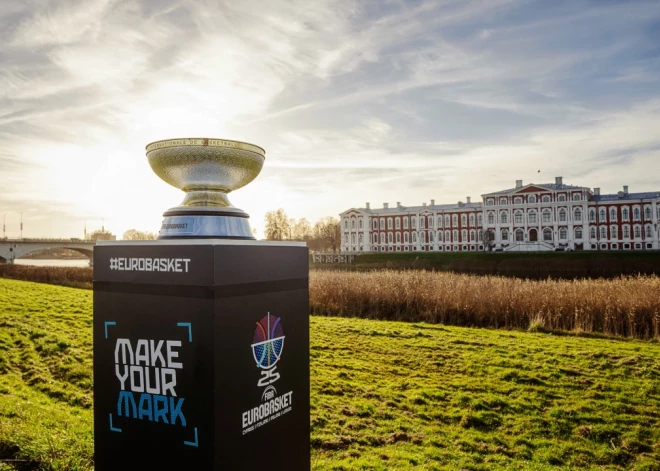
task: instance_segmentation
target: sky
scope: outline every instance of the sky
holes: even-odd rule
[[[514,186],[516,179],[542,184],[562,175],[565,183],[600,188],[603,193],[615,192],[628,184],[631,192],[660,190],[660,1],[502,0],[472,1],[267,0],[216,1],[188,0],[0,0],[0,211],[6,222],[6,237],[17,237],[22,212],[25,237],[77,237],[103,226],[120,237],[127,228],[158,232],[164,211],[182,202],[183,192],[166,184],[150,170],[144,146],[158,139],[201,137],[243,140],[266,149],[264,169],[252,183],[230,194],[231,202],[251,215],[251,223],[261,238],[265,212],[283,207],[289,216],[314,221],[371,202],[372,209],[386,202],[414,206],[424,202],[451,203]]]

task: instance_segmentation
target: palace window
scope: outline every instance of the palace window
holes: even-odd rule
[[[504,241],[508,241],[508,231],[505,229],[504,228],[501,232],[501,240]]]
[[[523,216],[522,212],[516,212],[514,216],[515,223],[518,224],[522,224],[523,222]]]
[[[433,232],[429,232],[429,242],[433,243],[434,241],[434,234]]]
[[[440,216],[438,216],[437,221],[437,227],[440,228],[442,227],[442,217]]]
[[[593,222],[595,222],[596,218],[596,212],[594,210],[590,210],[589,213],[589,220]]]
[[[543,232],[543,240],[546,241],[552,241],[553,239],[552,234],[552,230],[548,229],[545,229]]]
[[[639,226],[636,226],[634,229],[635,234],[635,238],[640,238],[641,236],[641,231]]]
[[[392,230],[393,228],[393,222],[392,218],[388,218],[387,221],[388,230]]]
[[[633,212],[635,221],[640,219],[640,209],[638,208],[634,208],[634,212]]]
[[[475,241],[475,232],[476,231],[472,230],[470,232],[470,241],[473,242]]]
[[[427,227],[431,229],[432,227],[433,229],[433,224],[434,220],[432,216],[429,215],[428,218],[428,222],[427,220],[428,225]]]
[[[488,224],[494,224],[494,215],[491,211],[491,213],[488,213]]]
[[[445,242],[451,242],[451,234],[449,230],[445,231]]]
[[[607,228],[603,226],[600,229],[600,238],[603,239],[607,239]]]
[[[393,242],[393,237],[392,233],[388,233],[388,242],[391,243]]]
[[[425,227],[425,218],[424,216],[420,216],[419,221],[419,227],[420,229],[424,229]]]
[[[508,217],[506,212],[502,212],[500,216],[500,220],[502,224],[506,224],[508,221]]]
[[[411,217],[411,225],[412,229],[415,229],[416,227],[416,217],[412,216],[414,217]]]
[[[452,223],[453,227],[457,227],[458,225],[458,216],[456,215],[452,215]]]
[[[361,217],[359,220],[359,230],[362,230],[363,228],[363,220]]]
[[[489,206],[495,205],[494,204],[494,200],[492,199],[487,199],[486,205]]]
[[[453,233],[453,242],[457,242],[458,240],[458,230],[454,230]]]
[[[445,224],[445,228],[451,227],[450,226],[450,217],[449,215],[445,215],[444,220]]]
[[[515,233],[515,239],[517,242],[521,242],[524,241],[524,233],[522,229],[518,229]]]
[[[548,195],[543,195],[542,198],[542,202],[547,203],[545,202],[550,202],[550,196]]]
[[[611,208],[610,211],[610,221],[615,221],[616,219],[616,210],[613,208]]]
[[[479,230],[478,233],[478,241],[481,242],[482,240],[482,230]]]
[[[582,228],[578,227],[574,229],[574,236],[576,240],[581,240],[582,238],[583,232]]]
[[[507,203],[507,198],[500,198],[499,203],[501,205],[506,205]]]
[[[529,203],[536,203],[536,196],[534,195],[530,195],[528,198]]]
[[[359,244],[362,245],[363,243],[363,234],[359,234]]]
[[[351,234],[351,242],[354,246],[356,242],[356,234],[352,233],[354,234]]]
[[[590,238],[593,239],[591,240],[596,239],[596,229],[595,227],[591,227],[590,230]]]
[[[467,219],[466,215],[463,214],[461,217],[461,224],[462,226],[466,226],[467,224]]]
[[[559,234],[560,240],[566,240],[567,238],[567,232],[566,228],[562,228],[559,230]]]
[[[403,220],[403,225],[404,229],[408,229],[408,217],[404,217]]]
[[[536,212],[530,212],[528,216],[528,219],[529,223],[533,224],[537,223],[537,216]]]
[[[466,242],[467,240],[467,230],[463,229],[461,232],[461,240],[462,242]]]
[[[611,239],[617,239],[618,237],[618,230],[617,226],[613,225],[610,229]]]
[[[378,234],[373,234],[373,243],[376,244],[378,243]]]
[[[406,231],[406,233],[404,233],[404,243],[409,243],[409,235]]]
[[[543,218],[543,223],[548,223],[552,222],[552,216],[550,211],[544,211],[542,216]]]
[[[562,195],[559,195],[558,200],[559,202],[563,202],[566,201],[566,196],[564,194],[560,194]]]
[[[378,229],[378,221],[375,219],[373,219],[373,229],[376,230]]]
[[[414,231],[412,234],[412,242],[415,243],[417,242],[417,235]]]
[[[396,234],[396,243],[400,243],[401,241],[401,237],[400,237],[401,235],[398,231]]]
[[[383,230],[385,229],[385,220],[384,218],[380,218],[380,229]]]
[[[395,221],[395,225],[396,229],[400,229],[401,227],[401,222],[399,217],[397,217]]]
[[[438,231],[437,234],[437,238],[438,242],[443,242],[443,235],[442,231]]]
[[[470,226],[474,226],[475,222],[475,218],[474,214],[470,214],[469,219]]]
[[[522,204],[523,202],[523,201],[522,197],[516,197],[514,200],[514,204]]]
[[[629,209],[627,208],[623,208],[622,211],[622,218],[624,221],[628,221],[629,219]]]
[[[566,220],[566,211],[563,209],[562,208],[559,212],[559,221],[561,222],[565,222]]]
[[[605,209],[601,209],[600,212],[600,221],[602,222],[606,221],[606,213]]]
[[[650,220],[651,218],[651,209],[650,207],[646,207],[645,210],[645,219]]]
[[[581,200],[581,196],[580,193],[574,193],[573,196],[573,200],[575,201],[579,201]]]
[[[348,230],[348,221],[346,218],[344,221],[344,229],[347,230]]]
[[[581,210],[579,209],[575,209],[574,212],[574,221],[578,222],[582,221]]]
[[[629,238],[630,236],[630,229],[628,225],[624,225],[626,226],[623,226],[623,237],[625,238]]]
[[[646,226],[646,237],[648,238],[652,238],[653,236],[652,230],[651,226]]]

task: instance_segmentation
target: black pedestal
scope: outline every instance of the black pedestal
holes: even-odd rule
[[[96,471],[139,470],[310,470],[308,266],[308,251],[305,245],[215,240],[176,240],[96,245],[94,256],[94,335],[95,467]]]

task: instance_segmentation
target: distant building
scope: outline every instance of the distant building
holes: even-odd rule
[[[385,202],[383,208],[371,209],[369,202],[365,208],[352,208],[340,214],[342,235],[341,252],[397,252],[446,251],[459,252],[493,250],[522,251],[567,250],[641,250],[658,249],[658,222],[660,218],[660,192],[629,193],[627,185],[618,194],[600,195],[600,189],[563,184],[562,177],[556,177],[555,183],[523,185],[522,180],[517,180],[514,188],[481,195],[482,202],[472,203],[468,197],[466,202],[436,205],[433,199],[429,205],[406,207],[399,203],[391,209]]]
[[[85,240],[89,241],[108,240],[116,240],[116,236],[109,232],[110,231],[101,230],[99,231],[95,231],[91,233],[87,234],[85,234]]]

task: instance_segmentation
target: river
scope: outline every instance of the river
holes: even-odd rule
[[[19,265],[42,266],[70,267],[89,267],[89,259],[69,259],[71,260],[63,259],[16,259],[14,263]]]

